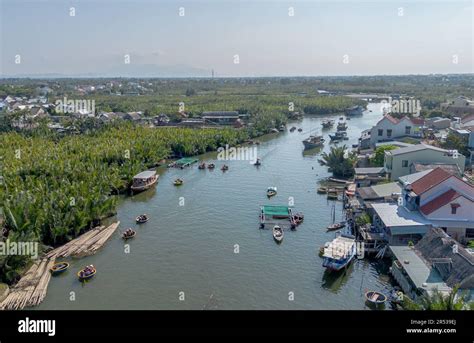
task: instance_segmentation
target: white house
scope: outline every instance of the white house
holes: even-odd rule
[[[386,141],[390,141],[396,139],[396,138],[409,137],[421,138],[421,132],[420,127],[423,122],[421,119],[404,117],[400,119],[395,118],[388,114],[386,114],[377,124],[370,129],[370,133],[366,137],[361,139],[361,148],[365,149],[366,148],[375,147],[376,143]]]
[[[404,183],[402,191],[402,196],[403,206],[409,211],[417,211],[426,220],[430,222],[433,227],[441,228],[451,236],[457,240],[464,241],[474,239],[474,187],[457,176],[450,173],[441,168],[437,168],[422,176],[412,183]]]
[[[456,164],[462,172],[465,167],[465,157],[461,154],[452,152],[452,151],[424,144],[418,144],[407,147],[388,151],[385,151],[384,166],[385,170],[389,176],[390,180],[395,181],[400,177],[411,173],[411,165],[414,163],[433,163]]]

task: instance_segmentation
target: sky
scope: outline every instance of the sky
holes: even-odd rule
[[[428,74],[433,73],[474,73],[474,0],[411,1],[299,0],[290,1],[270,0],[194,0],[190,1],[140,0],[0,0],[0,76],[117,76],[184,77],[211,76],[213,70],[215,77],[305,76],[350,75]]]

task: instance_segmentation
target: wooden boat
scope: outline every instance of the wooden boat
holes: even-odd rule
[[[211,163],[209,164],[208,165],[208,169],[214,169],[215,168],[215,164]]]
[[[338,131],[331,135],[330,133],[329,136],[332,142],[333,141],[348,140],[347,133],[344,131]]]
[[[301,212],[297,212],[299,213],[294,214],[292,220],[293,218],[293,222],[296,226],[301,224],[304,220],[304,214]]]
[[[323,194],[327,193],[328,189],[325,187],[320,187],[317,189],[317,193],[322,194]]]
[[[83,269],[76,273],[80,281],[83,281],[88,280],[95,276],[97,272],[96,268],[92,265],[91,266],[87,266],[89,267],[87,271],[86,268]]]
[[[328,180],[335,183],[339,183],[346,184],[347,182],[347,180],[338,179],[333,177],[329,177]]]
[[[346,110],[346,115],[349,116],[353,116],[362,115],[365,109],[365,108],[359,105],[358,105],[351,107]]]
[[[230,168],[228,166],[224,164],[221,168],[222,171],[226,171]]]
[[[143,214],[136,217],[136,223],[140,224],[145,223],[149,220],[149,216],[148,218],[147,214]]]
[[[369,291],[365,293],[365,297],[367,301],[368,302],[375,305],[380,305],[384,304],[387,300],[387,296],[384,294],[380,292],[374,291]]]
[[[333,126],[334,125],[334,121],[332,120],[323,120],[322,123],[322,127],[325,128],[329,128]]]
[[[261,161],[258,157],[256,161],[254,164],[256,166],[260,166],[261,165]]]
[[[183,180],[178,178],[179,179],[177,179],[172,183],[176,186],[179,186],[183,184],[184,182]]]
[[[356,245],[354,236],[343,235],[339,235],[324,248],[323,256],[323,267],[329,270],[334,271],[338,271],[348,266],[356,254]]]
[[[122,238],[125,240],[127,240],[135,237],[136,233],[136,231],[130,229],[130,231],[126,230],[126,231],[122,233]]]
[[[344,228],[346,223],[344,222],[346,221],[342,221],[342,222],[335,223],[330,225],[327,227],[327,231],[331,231],[338,230]]]
[[[327,198],[330,200],[337,200],[338,198],[338,194],[336,193],[328,192],[327,194]]]
[[[315,136],[311,135],[306,139],[302,141],[305,149],[310,149],[323,146],[324,140],[322,136]]]
[[[199,164],[198,169],[202,169],[200,170],[206,169],[206,165],[203,161],[203,163]]]
[[[340,121],[337,126],[337,131],[346,131],[348,127],[346,122],[342,121]]]
[[[65,262],[62,262],[54,264],[50,270],[51,274],[54,276],[58,275],[65,271],[69,268],[69,263]]]
[[[131,188],[132,192],[140,192],[148,189],[155,185],[159,177],[160,176],[156,174],[156,171],[148,170],[150,171],[145,171],[138,174],[134,176]]]
[[[274,236],[275,241],[279,243],[283,240],[284,234],[284,233],[281,227],[277,225],[275,225],[272,230],[273,238]]]
[[[269,198],[276,195],[277,193],[277,187],[268,187],[267,192],[267,197],[269,197]]]

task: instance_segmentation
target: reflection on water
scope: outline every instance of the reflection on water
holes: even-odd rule
[[[70,269],[64,276],[51,279],[47,297],[39,309],[302,309],[365,309],[364,289],[384,291],[390,287],[383,265],[380,261],[355,260],[347,270],[340,275],[328,275],[318,255],[319,248],[335,236],[325,229],[331,223],[333,210],[337,221],[342,217],[342,202],[327,201],[326,194],[317,194],[318,181],[331,175],[318,162],[321,153],[329,151],[331,145],[326,143],[322,149],[303,153],[302,140],[307,137],[309,131],[324,138],[328,143],[328,134],[334,132],[336,127],[322,132],[321,117],[313,116],[293,125],[303,128],[303,132],[284,132],[259,138],[261,145],[256,145],[262,164],[258,169],[247,161],[225,161],[230,169],[224,173],[219,169],[224,162],[216,160],[216,152],[199,156],[203,162],[216,164],[216,170],[199,170],[196,164],[184,170],[159,168],[160,178],[155,188],[131,197],[121,197],[116,218],[121,221],[119,232],[130,226],[137,231],[137,237],[125,243],[118,233],[95,255],[79,259],[72,259]],[[259,211],[262,204],[287,205],[291,199],[294,203],[295,210],[304,212],[304,222],[294,231],[286,231],[282,245],[275,244],[270,230],[259,230]],[[381,112],[375,110],[349,122],[347,146],[357,143],[360,132],[380,120]],[[85,285],[78,282],[74,272],[89,264],[95,264],[98,274]],[[136,226],[135,217],[144,213],[150,215],[150,222]],[[266,191],[269,186],[277,186],[278,194],[271,199],[267,198]],[[178,178],[184,179],[184,185],[175,188],[172,181]],[[295,300],[289,301],[288,292],[294,292]],[[70,300],[71,291],[75,291],[75,301]],[[182,291],[186,300],[178,298]]]
[[[322,287],[331,291],[332,292],[337,294],[346,283],[349,279],[354,269],[354,263],[357,263],[357,261],[352,261],[348,267],[342,270],[337,272],[326,270],[324,271]]]

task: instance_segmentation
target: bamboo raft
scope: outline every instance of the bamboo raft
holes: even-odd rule
[[[0,310],[16,310],[38,305],[44,300],[51,277],[50,269],[55,263],[57,257],[68,257],[70,256],[79,257],[91,255],[97,252],[111,236],[119,226],[120,222],[117,222],[107,227],[101,226],[93,229],[62,246],[51,251],[43,258],[36,260],[30,268],[15,286],[11,289],[9,294],[0,304]]]
[[[111,236],[119,226],[120,222],[117,222],[105,228],[104,226],[97,227],[60,247],[49,252],[45,257],[49,258],[82,257],[91,255],[96,253]]]

